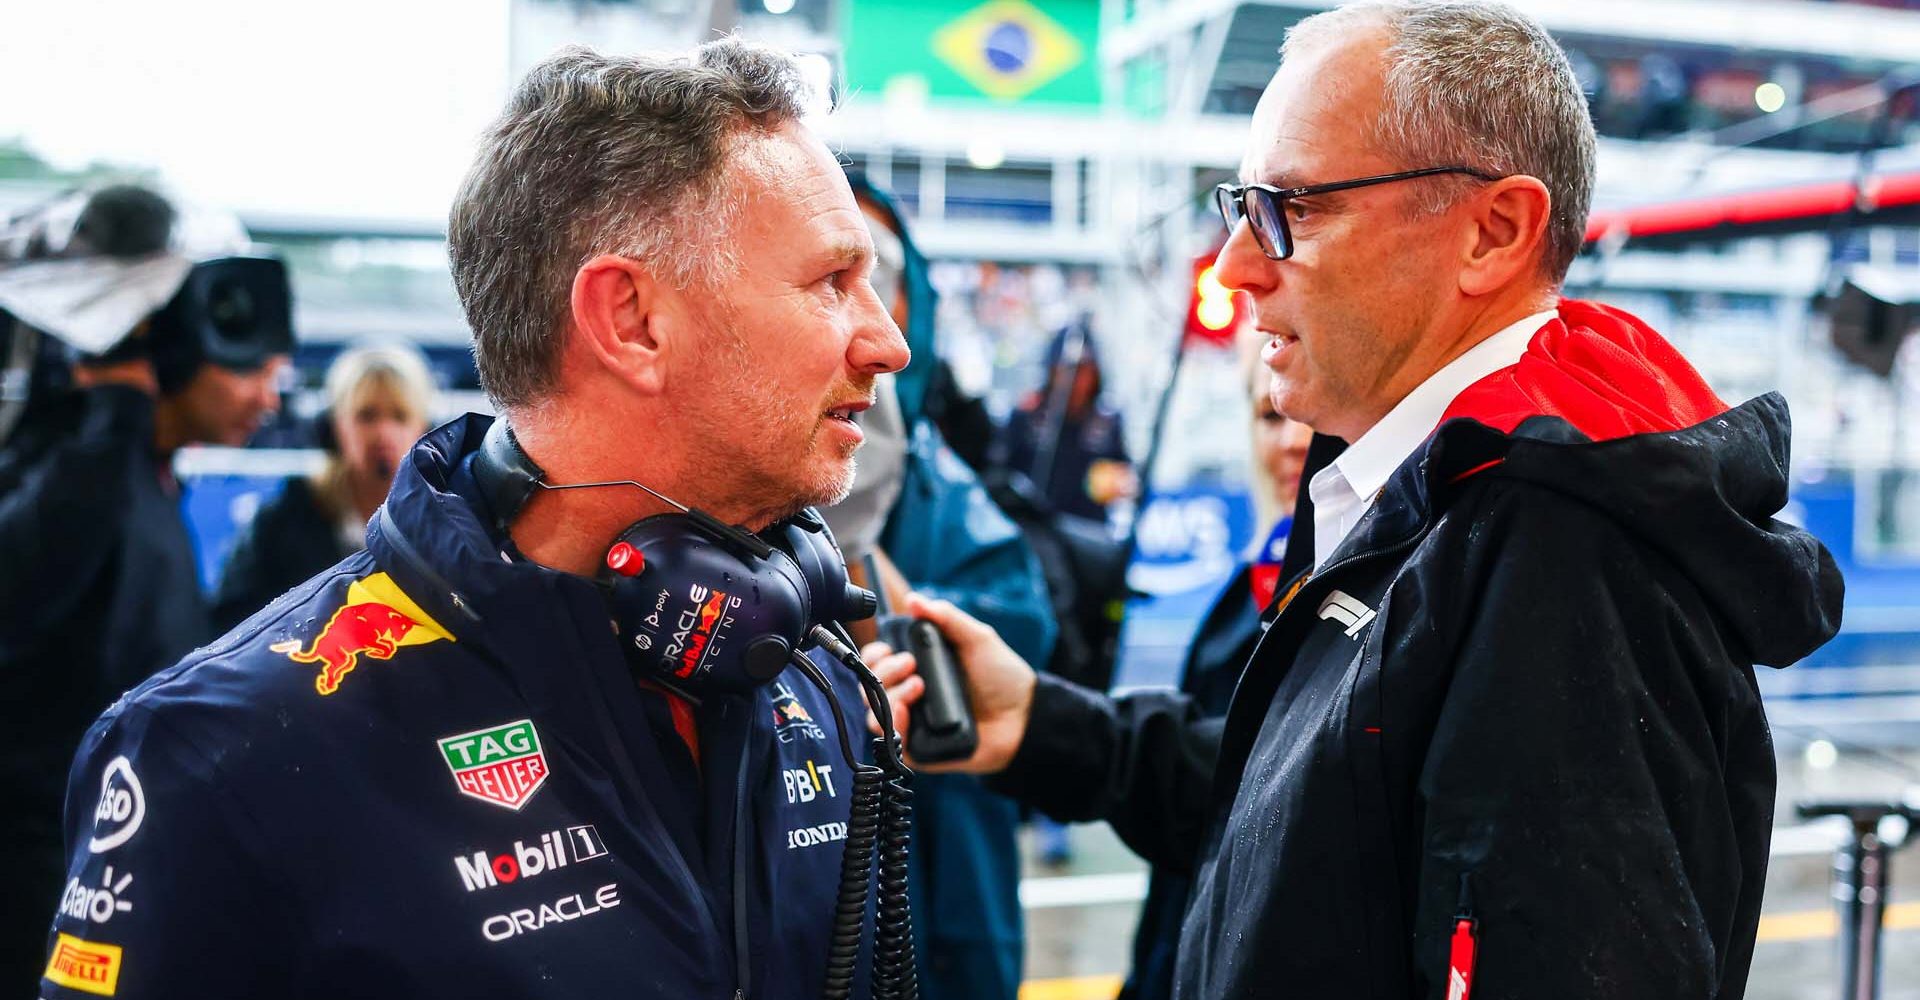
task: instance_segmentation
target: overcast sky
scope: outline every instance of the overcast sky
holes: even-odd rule
[[[99,160],[159,168],[174,191],[231,209],[439,220],[471,154],[474,138],[504,101],[508,74],[508,0],[330,0],[321,4],[266,0],[10,0],[0,5],[0,138],[22,138],[34,152],[64,167]]]

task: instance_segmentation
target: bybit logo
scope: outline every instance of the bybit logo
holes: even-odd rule
[[[823,793],[828,798],[836,797],[832,776],[832,765],[817,765],[810,759],[803,768],[783,769],[783,779],[789,804],[810,802]]]

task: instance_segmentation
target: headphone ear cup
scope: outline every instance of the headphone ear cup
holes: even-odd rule
[[[340,446],[335,425],[333,408],[329,405],[314,416],[313,434],[316,445],[331,455],[339,456]]]
[[[781,547],[797,566],[808,591],[811,625],[870,618],[876,605],[872,593],[851,584],[843,555],[825,524],[815,511],[810,508],[784,524],[781,535]]]
[[[616,539],[600,580],[606,591],[618,636],[630,663],[640,674],[692,693],[740,693],[757,687],[778,675],[805,636],[812,598],[806,571],[777,544],[768,558],[743,557],[685,514],[671,513],[651,516],[633,524]]]

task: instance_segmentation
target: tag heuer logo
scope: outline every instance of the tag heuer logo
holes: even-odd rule
[[[520,809],[544,783],[550,771],[532,720],[520,720],[496,727],[439,739],[438,744],[461,793],[515,810]]]

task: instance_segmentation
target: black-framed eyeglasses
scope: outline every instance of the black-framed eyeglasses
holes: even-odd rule
[[[1427,168],[1299,187],[1281,188],[1263,184],[1219,184],[1214,191],[1214,201],[1231,235],[1243,219],[1249,221],[1257,243],[1268,258],[1277,261],[1288,259],[1293,253],[1294,245],[1286,215],[1286,201],[1293,199],[1442,174],[1463,174],[1485,181],[1501,180],[1500,176],[1465,166],[1444,166]]]

